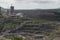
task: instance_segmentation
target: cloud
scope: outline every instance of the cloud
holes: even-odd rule
[[[51,0],[34,0],[35,3],[53,3],[57,1]]]
[[[9,8],[13,2],[14,5],[14,0],[0,0],[0,6],[5,8]]]
[[[14,0],[0,0],[0,3],[9,3],[14,2]]]
[[[41,3],[55,3],[59,0],[16,0],[14,1],[21,2],[30,2]]]
[[[19,9],[19,8],[22,9],[47,9],[52,8],[56,8],[60,7],[59,4],[60,1],[58,0],[23,0],[19,1],[21,0],[16,0],[16,4],[15,7]],[[17,6],[16,7],[16,5],[17,5]],[[21,6],[18,6],[19,5]]]
[[[4,0],[6,1],[1,0],[0,3],[0,5],[6,8],[10,8],[8,7],[12,4],[11,3],[15,6],[15,9],[45,9],[56,8],[60,8],[60,0]],[[3,2],[3,3],[2,4],[2,2]]]

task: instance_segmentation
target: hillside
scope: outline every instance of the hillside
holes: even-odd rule
[[[53,9],[43,10],[37,9],[35,10],[15,10],[15,13],[23,13],[23,14],[27,16],[25,18],[25,16],[21,18],[20,16],[12,16],[6,17],[2,15],[3,13],[0,15],[0,35],[3,35],[3,37],[12,38],[10,36],[14,37],[12,36],[19,38],[19,34],[20,35],[23,35],[21,36],[20,37],[24,36],[22,37],[29,37],[27,36],[32,37],[37,40],[37,39],[41,40],[38,38],[42,38],[41,36],[39,37],[37,36],[42,35],[43,35],[43,38],[47,38],[45,39],[47,40],[51,40],[57,36],[60,36],[60,34],[57,33],[60,33],[60,9]],[[30,37],[30,39],[31,39],[31,38]]]

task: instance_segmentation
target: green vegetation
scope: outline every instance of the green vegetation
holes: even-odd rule
[[[10,40],[22,40],[23,38],[22,37],[18,38],[16,37],[14,37]]]
[[[4,27],[9,28],[15,28],[20,26],[20,24],[15,23],[17,24],[10,23],[6,23],[5,22]]]
[[[57,34],[56,33],[60,32],[60,21],[55,21],[47,20],[43,19],[45,20],[41,19],[35,19],[37,18],[29,19],[21,18],[17,16],[13,17],[10,18],[10,17],[7,18],[1,15],[0,16],[0,34],[2,32],[4,28],[9,29],[11,29],[15,28],[13,29],[19,28],[24,25],[28,25],[32,26],[32,28],[34,24],[35,25],[42,26],[40,25],[44,26],[48,28],[53,28],[51,27],[55,28],[50,32],[47,32],[43,31],[43,34],[49,38],[46,38],[46,40],[53,40],[53,39]],[[11,40],[22,40],[22,37],[18,38],[20,37],[16,37],[12,36]],[[33,31],[35,31],[34,29]],[[29,27],[30,26],[28,26],[28,27]],[[47,26],[48,26],[49,27],[47,27]],[[44,30],[44,29],[43,28],[43,30]],[[13,30],[12,29],[12,31],[13,31]]]

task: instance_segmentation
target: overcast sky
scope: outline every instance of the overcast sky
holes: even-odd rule
[[[49,9],[60,8],[60,0],[0,0],[0,6],[4,7],[5,8],[10,8],[8,7],[12,5],[11,4],[16,7],[14,8],[17,9]]]

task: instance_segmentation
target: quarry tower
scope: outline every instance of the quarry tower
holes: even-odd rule
[[[1,6],[0,8],[0,16],[1,14]]]
[[[10,10],[10,14],[13,15],[14,15],[14,6],[11,5]]]

